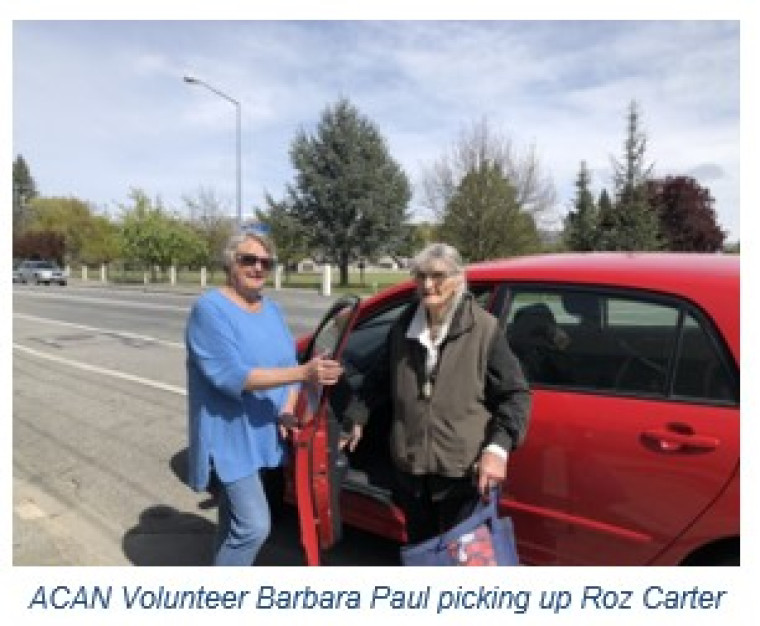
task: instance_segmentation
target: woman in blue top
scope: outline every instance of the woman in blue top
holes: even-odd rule
[[[259,473],[259,469],[277,467],[283,463],[285,429],[279,417],[293,413],[299,382],[333,385],[343,372],[339,362],[318,357],[301,366],[297,363],[295,345],[278,305],[261,294],[265,281],[275,262],[275,250],[270,240],[259,234],[248,232],[232,235],[224,251],[224,264],[228,283],[220,289],[208,291],[196,301],[189,316],[186,331],[189,419],[189,484],[197,491],[207,489],[213,476],[220,485],[219,520],[214,559],[215,565],[252,565],[270,530],[270,512]]]

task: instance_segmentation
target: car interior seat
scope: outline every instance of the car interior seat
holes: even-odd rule
[[[602,299],[594,294],[579,292],[567,292],[562,295],[561,300],[562,306],[567,314],[577,319],[576,323],[568,324],[566,328],[571,338],[570,357],[573,363],[573,377],[582,387],[595,388],[608,388],[613,385],[614,377],[612,373],[617,367],[617,350],[614,345],[614,340],[610,338],[603,324],[603,306]]]
[[[566,382],[567,374],[566,368],[562,367],[561,353],[566,345],[566,335],[558,326],[554,315],[548,305],[541,303],[535,303],[520,308],[516,312],[510,326],[508,336],[512,349],[522,364],[529,381],[551,384],[562,382]]]

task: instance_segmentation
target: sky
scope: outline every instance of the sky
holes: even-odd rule
[[[42,196],[75,196],[114,216],[129,200],[130,189],[140,188],[172,209],[183,211],[183,197],[197,197],[201,189],[212,192],[233,216],[236,196],[235,106],[202,86],[182,82],[190,74],[240,102],[243,216],[264,205],[266,192],[280,200],[295,176],[288,153],[298,130],[314,133],[323,111],[345,97],[381,131],[392,157],[404,168],[414,192],[410,208],[416,219],[431,219],[421,194],[423,173],[450,150],[465,129],[484,119],[521,154],[533,148],[544,173],[555,183],[556,205],[540,226],[557,230],[572,203],[580,163],[585,160],[592,175],[592,190],[612,189],[612,158],[622,159],[629,103],[635,99],[640,109],[640,128],[647,137],[646,161],[656,176],[687,175],[711,191],[719,223],[732,242],[740,239],[740,25],[738,20],[486,21],[473,20],[171,21],[14,20],[12,27],[12,154],[24,156]]]
[[[596,188],[611,186],[610,158],[622,155],[627,107],[632,98],[640,102],[642,128],[648,136],[647,157],[658,175],[690,174],[713,193],[719,222],[733,241],[752,236],[758,144],[756,66],[759,29],[754,0],[638,0],[634,3],[605,0],[532,0],[528,3],[462,0],[280,0],[273,2],[227,0],[3,0],[0,69],[5,98],[0,136],[9,163],[20,152],[28,162],[42,194],[80,197],[109,212],[127,202],[130,189],[138,187],[180,209],[183,197],[211,187],[233,212],[235,192],[234,111],[231,104],[202,88],[185,84],[181,76],[191,73],[238,99],[242,104],[243,198],[246,210],[262,203],[265,189],[278,198],[294,177],[287,151],[298,129],[313,130],[325,106],[347,96],[379,129],[418,192],[423,169],[449,150],[463,128],[485,117],[520,149],[534,146],[557,191],[556,217],[549,225],[558,227],[571,201],[580,160],[588,162]],[[754,249],[742,249],[742,344],[760,345],[759,311],[751,287]],[[51,577],[39,568],[3,570],[13,607],[35,586]],[[134,568],[107,574],[119,582],[192,584],[180,570],[155,574]],[[747,605],[751,596],[745,564],[741,572],[723,572],[706,583],[731,588],[735,605]],[[691,588],[706,572],[656,571],[676,588]],[[651,572],[623,567],[615,576],[626,583],[651,584]],[[0,361],[6,385],[4,413],[12,416],[11,358]],[[6,281],[7,325],[0,341],[10,355],[12,286]],[[748,381],[756,378],[755,350],[745,350],[741,366]],[[279,571],[275,578],[293,585],[312,580],[305,572]],[[757,395],[745,384],[742,403],[748,415],[756,413]],[[751,479],[758,476],[756,454],[742,458],[742,473]],[[327,586],[356,573],[320,571],[319,583]],[[742,499],[743,523],[756,519],[756,501]],[[756,440],[756,421],[742,421],[744,443]],[[3,531],[6,563],[10,563],[10,524],[0,524]],[[11,501],[11,471],[0,484],[7,503]],[[744,553],[757,553],[757,539],[747,533]],[[69,567],[63,578],[74,588],[83,583]],[[11,420],[6,420],[1,439],[11,448]],[[744,176],[741,182],[744,233],[740,232],[740,157]],[[192,578],[211,581],[214,572],[194,570]],[[522,582],[533,589],[542,572],[535,572]],[[6,250],[11,250],[8,211],[5,224]],[[362,614],[369,625],[387,618]],[[424,217],[418,193],[411,206]],[[3,197],[10,206],[9,184]]]

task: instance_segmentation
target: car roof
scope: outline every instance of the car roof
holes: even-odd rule
[[[703,285],[711,281],[739,280],[739,257],[735,255],[692,253],[597,252],[593,253],[563,253],[517,257],[473,264],[468,267],[468,277],[472,280],[482,277],[507,274],[511,280],[537,280],[568,281],[600,285],[627,285],[658,290],[679,292],[691,285]]]

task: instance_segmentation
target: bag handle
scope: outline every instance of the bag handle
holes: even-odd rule
[[[492,508],[496,511],[501,490],[501,486],[498,484],[494,484],[489,489],[487,493],[487,497],[479,496],[475,511],[487,510]]]

